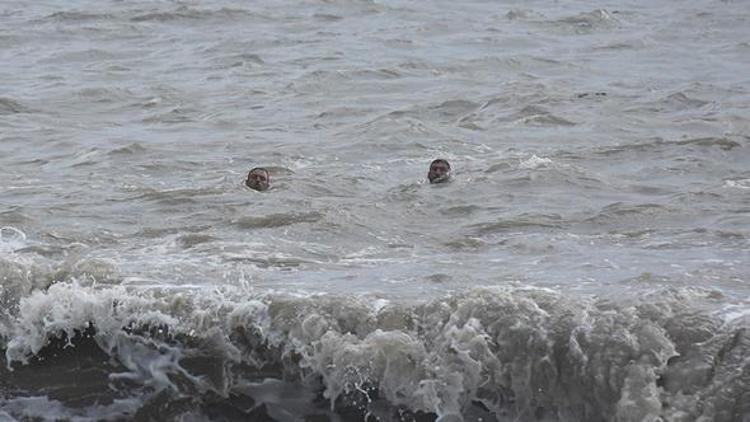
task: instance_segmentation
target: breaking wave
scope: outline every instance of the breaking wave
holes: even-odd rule
[[[750,313],[741,311],[695,311],[719,302],[716,291],[690,288],[656,291],[643,298],[615,301],[590,297],[571,297],[554,291],[524,288],[480,288],[414,304],[363,296],[278,294],[235,288],[206,290],[136,289],[121,286],[98,288],[74,282],[59,282],[18,297],[0,326],[0,343],[5,361],[0,370],[0,409],[18,419],[60,417],[99,420],[146,417],[161,420],[371,420],[597,421],[690,420],[738,421],[750,416]]]

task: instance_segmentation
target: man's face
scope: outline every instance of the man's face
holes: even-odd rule
[[[439,183],[447,181],[450,175],[450,167],[448,163],[444,160],[436,160],[431,163],[429,171],[427,176],[430,183]]]
[[[270,178],[268,172],[264,169],[254,169],[249,172],[246,182],[246,185],[251,188],[260,191],[264,191],[268,189],[270,182]]]

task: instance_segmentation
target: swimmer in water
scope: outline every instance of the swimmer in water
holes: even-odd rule
[[[252,189],[259,191],[264,191],[268,189],[270,185],[270,175],[267,169],[260,167],[256,167],[251,170],[248,174],[245,184]]]
[[[450,173],[451,169],[450,165],[446,160],[442,159],[435,159],[431,164],[428,172],[427,177],[430,183],[440,183],[448,181],[450,178]]]

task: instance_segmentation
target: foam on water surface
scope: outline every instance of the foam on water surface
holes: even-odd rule
[[[507,4],[474,0],[455,2],[358,1],[260,2],[49,1],[32,3],[7,0],[0,11],[0,60],[0,254],[0,419],[138,420],[417,421],[603,420],[734,421],[748,419],[748,243],[750,135],[746,5],[741,2],[712,2],[596,4],[588,0]],[[249,168],[267,166],[273,188],[258,193],[242,185]],[[432,186],[425,178],[430,161],[447,158],[453,173],[451,182]]]
[[[227,289],[215,292],[198,290],[170,291],[109,288],[94,291],[76,284],[57,283],[45,291],[38,291],[21,300],[18,316],[6,332],[4,389],[23,396],[44,385],[50,412],[108,412],[113,419],[146,411],[169,418],[227,412],[248,415],[253,409],[277,415],[290,390],[302,394],[280,420],[296,420],[318,414],[353,420],[369,412],[386,412],[386,420],[404,412],[423,412],[444,421],[482,411],[500,421],[527,418],[550,420],[642,420],[683,416],[728,421],[747,413],[747,377],[733,375],[747,371],[745,359],[750,343],[746,333],[747,313],[724,319],[710,292],[668,289],[620,303],[593,298],[564,296],[554,291],[523,287],[478,289],[425,302],[403,303],[335,295],[294,296]],[[112,391],[67,391],[65,379],[85,365],[103,374]],[[48,371],[43,385],[21,377],[36,368]],[[81,395],[96,395],[99,407],[79,409]],[[18,416],[20,399],[5,399],[3,408]],[[243,411],[241,400],[255,403]],[[157,402],[170,403],[156,412]],[[685,398],[692,395],[702,406]]]

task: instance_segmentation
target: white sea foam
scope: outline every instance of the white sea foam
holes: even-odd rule
[[[223,381],[197,373],[183,359],[220,359],[231,373],[238,364],[260,367],[278,359],[287,371],[320,377],[324,396],[334,404],[342,397],[374,394],[390,406],[435,413],[445,420],[464,414],[472,402],[480,399],[491,412],[517,419],[541,411],[587,419],[578,409],[582,400],[588,402],[589,416],[639,422],[664,416],[662,384],[675,385],[685,370],[671,367],[671,359],[689,352],[684,346],[709,339],[706,352],[735,331],[729,326],[725,335],[709,314],[698,320],[692,318],[688,300],[703,300],[701,295],[659,296],[623,307],[590,299],[573,300],[547,289],[483,289],[418,304],[394,304],[352,297],[249,294],[236,291],[138,291],[122,288],[93,289],[70,283],[59,283],[23,298],[12,331],[2,334],[8,338],[6,356],[10,364],[28,361],[47,347],[51,335],[65,333],[69,339],[93,323],[96,343],[128,371],[111,377],[124,378],[157,391],[184,391],[186,382],[202,389],[249,391],[240,380],[225,373]],[[729,381],[739,388],[748,387],[739,380],[727,380],[720,374],[741,363],[730,360],[719,364],[717,375],[693,394]],[[669,408],[669,412],[682,411],[711,418],[711,407],[702,410]],[[276,394],[256,385],[254,399]],[[299,409],[300,413],[315,411],[312,402]],[[730,405],[741,411],[744,405],[730,400]],[[3,408],[15,415],[15,407],[9,405]],[[731,347],[743,349],[744,342]]]
[[[16,228],[8,226],[0,227],[0,253],[6,256],[10,254],[15,250],[26,246],[26,234],[20,230]]]
[[[6,400],[0,399],[0,406],[12,414],[24,420],[68,420],[78,422],[113,421],[122,420],[123,415],[131,415],[135,413],[141,403],[135,399],[115,400],[111,405],[96,405],[81,409],[71,409],[60,402],[43,396],[33,396],[31,397],[22,397]],[[0,421],[16,421],[9,414],[0,409]],[[8,415],[8,420],[4,419],[2,415]]]
[[[519,167],[523,169],[535,169],[542,168],[550,166],[553,162],[550,158],[540,157],[535,154],[527,159],[519,161]]]
[[[667,2],[627,2],[606,10],[593,0],[532,2],[519,9],[495,2],[255,1],[143,2],[80,0],[73,2],[3,2],[0,23],[4,92],[0,103],[0,359],[0,411],[24,421],[22,398],[48,395],[27,405],[46,411],[46,419],[95,417],[86,408],[131,398],[140,415],[112,408],[123,419],[179,420],[246,419],[361,421],[365,411],[382,419],[593,421],[611,420],[734,421],[747,418],[748,292],[748,176],[747,62],[750,10],[745,3],[686,0],[679,9]],[[257,193],[242,185],[249,165],[269,166],[273,189]],[[454,182],[432,186],[425,177],[431,159],[448,158],[455,174]]]
[[[725,186],[729,188],[748,189],[750,189],[750,179],[739,179],[735,180],[726,180],[725,182]]]

